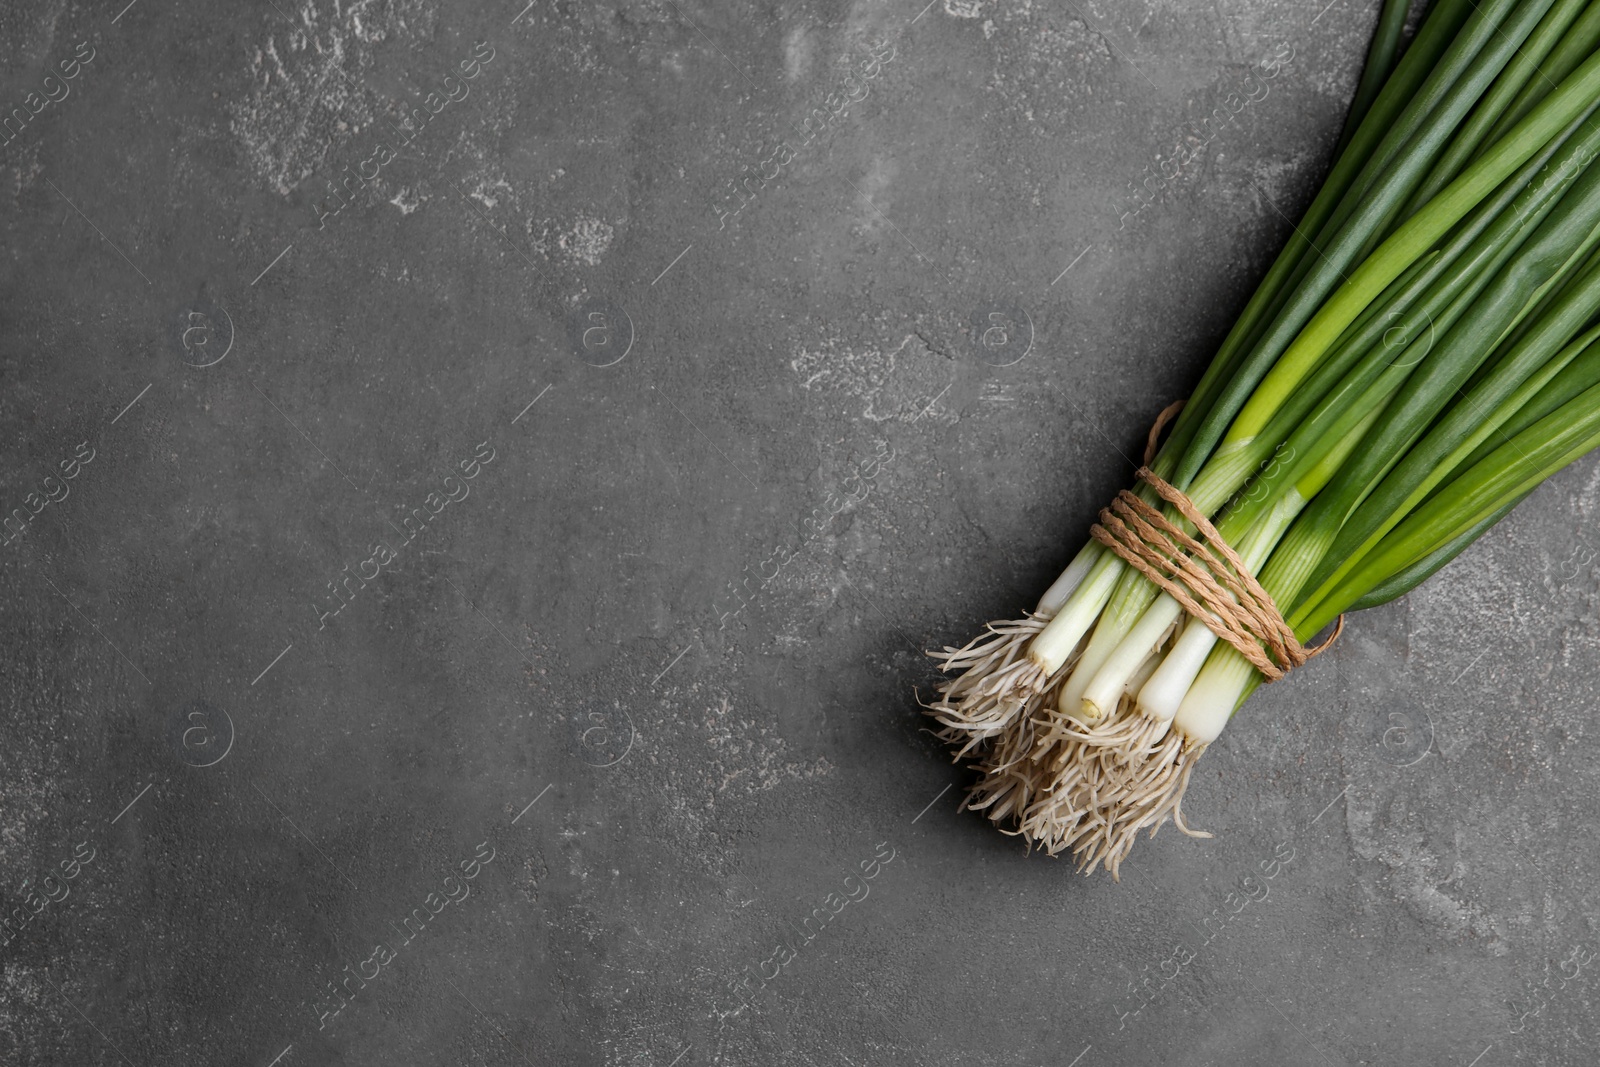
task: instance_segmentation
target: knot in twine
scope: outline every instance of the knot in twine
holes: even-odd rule
[[[1203,543],[1131,490],[1122,490],[1110,506],[1100,511],[1100,522],[1091,528],[1091,535],[1177,601],[1185,611],[1234,647],[1271,683],[1328,648],[1343,630],[1342,614],[1333,634],[1312,649],[1301,645],[1274,601],[1238,555],[1185,494],[1155,474],[1148,465],[1154,458],[1162,428],[1182,409],[1182,399],[1164,409],[1150,430],[1144,463],[1135,474],[1203,534]]]

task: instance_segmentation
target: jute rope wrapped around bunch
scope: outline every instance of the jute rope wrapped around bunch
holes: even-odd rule
[[[1091,535],[1178,601],[1188,614],[1199,619],[1221,638],[1230,642],[1271,682],[1280,679],[1289,668],[1301,666],[1312,653],[1299,644],[1278,609],[1235,552],[1184,495],[1144,466],[1136,474],[1205,535],[1205,542],[1195,539],[1130,490],[1122,490],[1112,505],[1101,511],[1101,523],[1092,526]]]
[[[1149,467],[1157,450],[1161,429],[1184,407],[1182,399],[1163,410],[1148,434],[1144,463],[1135,474],[1204,535],[1203,543],[1130,490],[1122,490],[1112,504],[1100,512],[1101,522],[1091,527],[1091,535],[1163,590],[1222,639],[1233,645],[1269,682],[1280,680],[1285,674],[1326,649],[1343,629],[1343,616],[1329,639],[1311,649],[1300,644],[1276,604],[1238,555],[1185,494],[1156,475]]]

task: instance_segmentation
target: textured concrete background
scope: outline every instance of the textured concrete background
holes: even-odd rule
[[[1206,759],[1188,809],[1217,839],[1141,842],[1119,886],[1022,849],[956,805],[965,778],[923,730],[912,689],[933,677],[922,653],[1030,605],[1119,485],[1153,413],[1188,389],[1322,175],[1376,15],[1374,2],[993,0],[757,4],[675,0],[267,0],[24,1],[0,7],[1,105],[22,109],[3,145],[0,504],[13,518],[1,550],[0,892],[5,910],[0,1064],[950,1065],[1593,1064],[1600,990],[1595,743],[1600,466],[1568,469],[1422,591],[1358,618],[1337,650],[1256,699]]]

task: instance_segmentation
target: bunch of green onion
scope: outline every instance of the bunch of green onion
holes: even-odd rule
[[[1366,66],[1328,178],[1186,403],[1149,467],[1190,498],[1257,577],[1300,642],[1307,642],[1344,613],[1398,598],[1446,564],[1552,474],[1600,444],[1600,165],[1600,0],[1437,0],[1405,46],[1406,1],[1385,0]],[[1263,678],[1242,654],[1099,542],[1090,539],[1030,613],[940,654],[947,678],[929,708],[944,738],[981,773],[966,803],[1052,855],[1069,849],[1084,870],[1103,862],[1115,877],[1139,830],[1172,821],[1187,834],[1179,802],[1196,761]],[[1167,506],[1166,517],[1192,533],[1196,527]],[[1141,499],[1165,506],[1149,485],[1139,485]]]

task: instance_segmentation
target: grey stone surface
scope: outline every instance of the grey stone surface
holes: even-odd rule
[[[0,1062],[11,1064],[963,1065],[1588,1064],[1596,1058],[1596,854],[1596,463],[1564,471],[1432,584],[1357,619],[1337,650],[1256,698],[1208,755],[1187,806],[1211,842],[1166,833],[1138,847],[1119,886],[1034,855],[955,806],[965,777],[923,730],[912,687],[930,683],[929,649],[1031,604],[1120,484],[1151,416],[1190,386],[1322,175],[1375,17],[1375,3],[858,2],[276,0],[263,4],[26,0],[0,9],[3,105],[26,109],[3,148],[0,503],[34,517],[0,549],[4,743],[0,753],[0,899],[17,924],[0,952]],[[394,129],[414,108],[429,118],[405,145]]]

